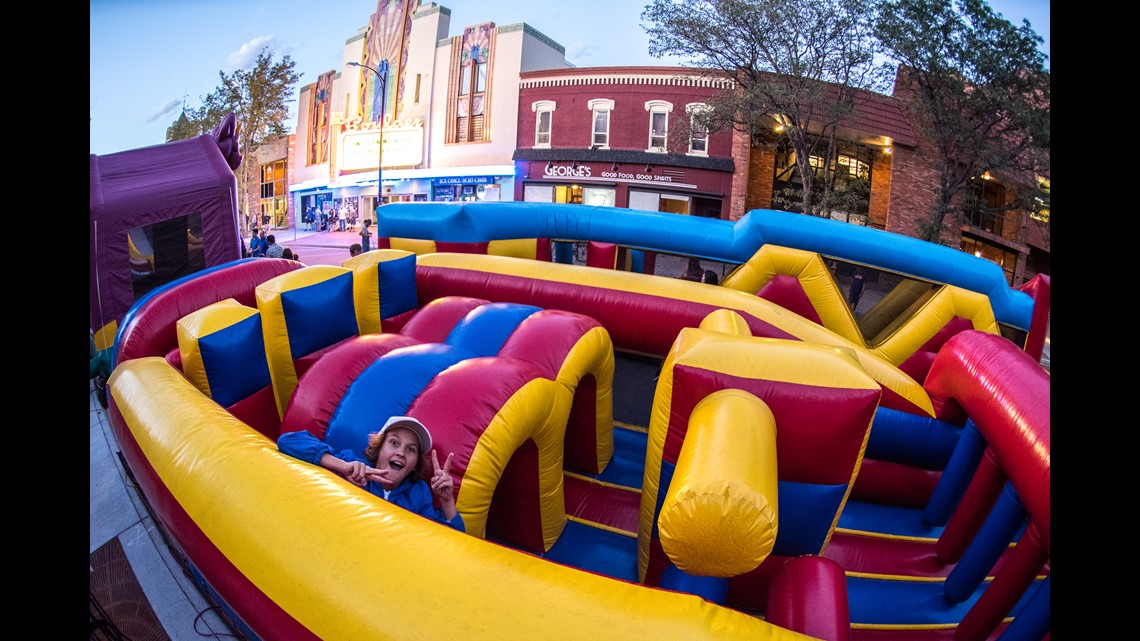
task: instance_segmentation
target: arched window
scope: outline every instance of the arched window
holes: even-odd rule
[[[610,119],[610,113],[614,107],[614,101],[610,99],[594,99],[587,102],[587,106],[592,112],[592,131],[591,146],[598,148],[609,148]]]
[[[532,110],[536,115],[536,121],[535,140],[534,147],[539,148],[547,148],[551,147],[552,116],[556,106],[554,101],[547,100],[532,102]]]
[[[668,117],[673,108],[672,104],[666,101],[646,101],[645,108],[650,114],[649,125],[649,134],[647,151],[664,153],[667,147],[668,137]]]

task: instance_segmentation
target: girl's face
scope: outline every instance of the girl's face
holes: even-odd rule
[[[404,480],[418,465],[420,453],[420,446],[418,438],[411,430],[401,427],[391,429],[384,433],[379,451],[377,455],[376,468],[392,470],[395,480],[393,488]]]

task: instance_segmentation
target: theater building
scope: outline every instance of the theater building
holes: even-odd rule
[[[491,21],[465,27],[459,35],[450,35],[450,10],[438,4],[407,0],[381,0],[366,25],[345,42],[342,68],[329,71],[299,90],[297,128],[290,195],[294,212],[347,208],[358,217],[374,210],[378,202],[512,200],[516,191],[514,153],[518,102],[518,77],[526,69],[567,67],[563,47],[525,23],[498,26]]]

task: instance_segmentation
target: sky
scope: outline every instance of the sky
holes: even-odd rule
[[[184,103],[193,110],[220,84],[219,72],[231,73],[250,64],[262,48],[268,46],[278,61],[288,53],[300,77],[297,88],[313,83],[322,72],[341,69],[345,42],[366,26],[377,0],[333,0],[327,3],[310,0],[90,0],[90,153],[99,155],[164,143],[167,128],[178,118]],[[568,0],[556,2],[526,2],[519,0],[440,0],[436,3],[451,10],[450,36],[460,35],[465,27],[490,21],[500,26],[524,22],[565,47],[567,60],[576,67],[659,65],[677,65],[680,60],[652,58],[648,53],[648,37],[641,25],[640,14],[648,0]],[[1049,54],[1049,0],[989,0],[994,10],[1019,27],[1024,17],[1043,39],[1042,52]],[[296,97],[291,105],[293,117],[286,127],[295,131]]]

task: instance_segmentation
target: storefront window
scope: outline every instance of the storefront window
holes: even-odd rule
[[[582,203],[588,205],[614,207],[616,200],[616,190],[612,188],[585,187],[582,193]]]
[[[260,207],[262,216],[261,223],[272,227],[281,228],[288,226],[287,190],[285,165],[286,161],[282,159],[262,166],[261,174]]]

